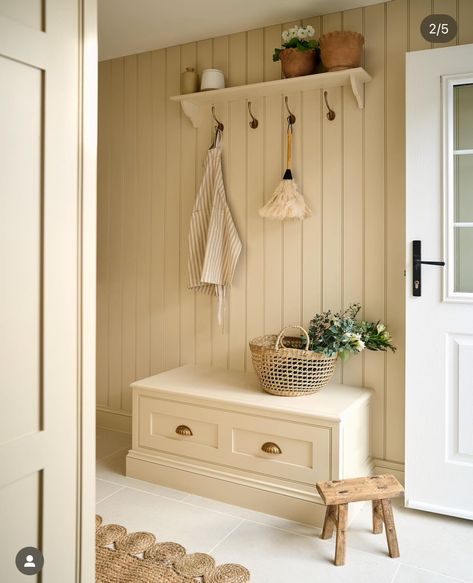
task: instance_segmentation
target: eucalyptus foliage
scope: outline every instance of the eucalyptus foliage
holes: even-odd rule
[[[310,343],[309,348],[314,351],[323,353],[328,356],[339,355],[342,360],[346,360],[350,354],[356,354],[365,349],[376,351],[386,351],[389,347],[393,352],[396,350],[386,326],[379,321],[375,323],[358,320],[356,318],[361,308],[361,304],[352,304],[344,312],[332,313],[330,310],[314,316],[310,323],[309,332]]]

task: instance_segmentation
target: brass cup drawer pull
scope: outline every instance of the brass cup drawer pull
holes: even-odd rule
[[[180,425],[175,429],[175,433],[179,435],[187,437],[192,436],[193,436],[193,432],[192,431],[188,426],[184,425]]]
[[[276,455],[282,454],[282,450],[281,449],[276,443],[270,442],[266,442],[261,446],[261,450],[266,453]]]

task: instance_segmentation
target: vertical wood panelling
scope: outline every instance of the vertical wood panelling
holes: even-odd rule
[[[213,39],[213,67],[219,69],[223,71],[226,83],[228,86],[229,66],[229,41],[228,36],[224,36]]]
[[[285,221],[283,225],[283,251],[282,255],[283,259],[282,275],[283,279],[283,307],[282,322],[283,326],[297,324],[301,321],[302,313],[301,281],[302,277],[302,223],[298,221]],[[301,112],[301,96],[299,92],[295,94],[288,94],[288,101],[290,109],[296,117],[296,122],[293,129],[292,142],[292,158],[293,177],[300,190],[303,179],[303,173],[301,159],[303,124]],[[285,30],[301,25],[301,20],[284,23],[281,27]],[[287,144],[283,152],[282,164],[285,170],[287,163]],[[283,143],[287,142],[287,122],[283,126]],[[288,117],[285,110],[283,116]]]
[[[342,303],[345,308],[352,303],[358,303],[363,304],[364,296],[364,283],[363,279],[364,265],[364,242],[362,234],[364,230],[364,222],[363,211],[364,207],[363,176],[363,125],[364,119],[363,110],[360,110],[349,87],[345,87],[342,91],[342,107],[341,111],[343,127],[343,234],[343,276]],[[346,384],[362,385],[363,381],[363,357],[350,359],[343,364],[342,379]],[[343,29],[363,33],[363,15],[362,8],[343,12]]]
[[[366,85],[365,90],[366,107],[369,115],[365,112],[364,143],[364,179],[365,201],[364,235],[366,252],[365,256],[364,315],[369,320],[384,320],[385,314],[385,152],[385,4],[364,8],[364,30],[366,46],[365,65],[373,76],[373,81]],[[384,457],[384,428],[383,423],[385,399],[385,359],[382,353],[367,352],[365,356],[365,385],[375,390],[373,422],[373,454],[378,457]]]
[[[165,136],[166,144],[166,177],[164,234],[165,238],[165,269],[164,278],[165,300],[164,323],[165,327],[164,364],[166,369],[178,366],[180,358],[179,350],[180,346],[180,262],[179,252],[180,238],[180,198],[181,178],[180,159],[181,149],[180,130],[181,112],[178,104],[167,99],[166,104]],[[178,46],[166,50],[166,93],[167,97],[178,94],[180,90],[180,51]]]
[[[420,32],[420,24],[425,17],[431,13],[432,0],[408,0],[409,38],[409,45],[408,50],[413,51],[431,48],[431,44],[423,38]]]
[[[402,459],[404,448],[404,394],[403,390],[404,374],[404,321],[405,317],[404,304],[404,275],[405,261],[404,250],[398,241],[405,241],[405,212],[404,197],[399,195],[404,191],[405,179],[405,170],[404,149],[405,137],[404,124],[399,124],[399,119],[405,119],[404,97],[405,93],[404,58],[408,41],[407,16],[407,0],[394,0],[386,6],[386,192],[386,261],[388,266],[386,284],[386,322],[396,340],[397,354],[388,353],[386,357],[386,384],[385,423],[386,457],[391,460]]]
[[[229,296],[228,308],[229,312],[228,325],[229,352],[228,365],[231,370],[245,370],[246,360],[246,256],[248,243],[246,229],[246,123],[247,116],[246,105],[243,99],[229,104],[229,141],[227,155],[229,162],[228,184],[227,199],[240,237],[244,244],[237,268],[234,281]],[[246,84],[246,33],[238,33],[229,37],[229,82],[231,86]]]
[[[227,331],[229,351],[228,365],[231,370],[244,370],[246,361],[246,255],[248,242],[246,230],[246,117],[245,102],[240,100],[229,104],[229,123],[230,129],[227,155],[230,161],[227,179],[227,198],[240,238],[244,244],[237,267],[233,284],[229,293],[228,310],[228,327]],[[233,70],[232,61],[235,56],[231,56],[230,70]],[[245,55],[240,55],[241,59]]]
[[[152,69],[152,117],[151,121],[153,141],[152,146],[152,193],[151,216],[151,235],[150,244],[151,248],[150,317],[151,334],[150,335],[151,371],[154,375],[164,369],[164,349],[165,343],[164,320],[163,316],[165,307],[164,300],[164,260],[166,249],[164,224],[165,220],[166,156],[166,143],[164,139],[166,124],[166,67],[165,50],[152,51],[151,63]]]
[[[433,14],[447,14],[457,20],[457,0],[433,0]],[[452,46],[458,44],[458,37],[455,37],[450,41],[446,43],[433,43],[433,48],[436,48],[448,46]]]
[[[338,367],[337,378],[351,384],[364,384],[374,389],[373,454],[392,461],[403,461],[404,355],[404,51],[431,48],[419,33],[420,21],[433,10],[454,15],[459,23],[458,43],[473,42],[473,3],[469,0],[393,0],[392,2],[304,20],[316,28],[316,35],[335,29],[355,30],[365,34],[364,66],[374,78],[365,88],[365,110],[359,110],[350,89],[328,88],[329,101],[337,115],[335,122],[327,121],[321,90],[288,95],[297,120],[294,130],[293,173],[314,214],[303,223],[282,223],[262,220],[257,211],[268,200],[283,176],[286,150],[286,113],[282,96],[259,98],[252,105],[261,125],[255,130],[248,128],[247,101],[217,104],[217,114],[225,124],[223,155],[228,200],[244,246],[229,300],[224,332],[217,324],[217,299],[191,293],[187,288],[187,252],[189,220],[202,173],[202,164],[211,140],[213,124],[209,106],[197,131],[168,96],[179,93],[180,75],[186,66],[222,68],[229,86],[281,78],[280,63],[271,61],[274,48],[281,45],[281,32],[289,23],[100,63],[99,112],[97,350],[97,404],[113,409],[130,410],[128,383],[138,377],[189,362],[252,370],[247,341],[260,334],[277,332],[285,323],[305,323],[321,309],[338,309],[356,301],[363,302],[365,318],[387,321],[399,349],[396,354],[367,353]]]
[[[338,114],[333,121],[329,121],[325,114],[322,119],[323,145],[323,163],[322,167],[323,183],[323,267],[322,273],[323,291],[323,309],[338,312],[342,307],[343,271],[343,186],[342,182],[343,164],[342,131],[343,127],[342,96],[342,88],[327,88],[329,104]],[[342,28],[341,12],[322,17],[322,32],[327,33]],[[334,382],[341,382],[341,365],[336,370],[334,377]]]
[[[151,193],[153,160],[152,155],[152,127],[150,123],[152,117],[151,52],[138,55],[138,80],[137,149],[137,199],[135,203],[138,209],[137,230],[136,301],[136,374],[140,379],[150,375],[150,270],[151,250],[150,246],[151,226]],[[127,230],[124,231],[124,245],[127,245]],[[171,180],[166,187],[171,188]],[[129,393],[129,389],[125,386],[125,390]]]
[[[124,159],[124,227],[123,232],[126,239],[126,243],[123,248],[123,307],[122,314],[124,331],[122,345],[122,407],[128,411],[131,406],[131,392],[128,385],[136,379],[137,373],[136,363],[137,301],[137,261],[140,256],[137,244],[139,235],[138,222],[138,215],[139,205],[137,205],[136,197],[139,174],[137,170],[137,117],[138,105],[137,101],[138,85],[138,78],[137,55],[132,55],[124,58],[124,109],[127,113],[124,117],[124,145],[126,152]],[[140,242],[146,247],[145,253],[150,253],[149,241],[142,238]],[[142,313],[149,327],[149,314]],[[148,292],[148,287],[141,291]]]
[[[458,14],[457,18],[458,28],[458,40],[459,44],[473,43],[473,2],[470,0],[459,0],[458,5]]]
[[[98,89],[98,149],[97,172],[97,189],[99,195],[97,199],[97,309],[96,324],[97,328],[96,343],[97,347],[96,362],[97,369],[96,384],[97,404],[101,406],[109,406],[108,394],[109,384],[109,292],[110,288],[109,281],[110,268],[109,251],[109,239],[110,223],[109,219],[110,207],[110,180],[111,166],[110,155],[111,101],[111,61],[99,62]]]
[[[322,118],[323,154],[323,268],[322,276],[323,286],[323,310],[330,309],[337,311],[342,308],[342,272],[343,219],[342,206],[343,197],[342,188],[342,171],[343,165],[342,134],[341,88],[328,88],[327,92],[330,105],[338,114],[334,121],[329,121],[324,113]],[[342,29],[341,13],[327,15],[322,17],[322,32],[326,33]]]
[[[108,404],[112,409],[119,410],[122,406],[122,369],[121,365],[122,351],[122,300],[123,266],[122,258],[123,252],[123,192],[124,150],[123,117],[124,98],[123,93],[123,59],[112,60],[111,73],[111,91],[110,106],[111,110],[110,149],[110,194],[109,227],[109,306],[108,332],[109,336],[109,359],[108,363],[109,389]]]
[[[252,112],[259,121],[259,126],[255,129],[251,129],[248,124],[249,118],[245,124],[247,136],[246,211],[247,239],[244,243],[246,255],[246,322],[247,340],[264,334],[264,256],[263,219],[258,215],[259,208],[263,207],[264,195],[264,178],[263,165],[264,99],[260,98],[252,102]],[[263,29],[258,29],[247,33],[247,83],[263,82],[264,66],[263,53],[264,33]],[[246,346],[246,370],[252,370],[250,350]]]
[[[323,233],[322,198],[322,167],[323,147],[322,130],[321,91],[315,90],[302,93],[301,114],[301,121],[303,125],[301,155],[302,176],[300,181],[303,194],[313,212],[312,217],[302,222],[302,322],[307,325],[312,317],[322,309],[322,268],[323,254],[322,237]],[[312,25],[315,30],[315,38],[320,37],[321,25],[321,17],[316,17],[303,20],[303,26]]]
[[[264,310],[265,333],[273,333],[281,329],[282,325],[282,225],[276,221],[264,220]],[[282,177],[282,170],[281,157],[282,153],[281,134],[283,124],[282,119],[286,112],[282,108],[282,102],[279,96],[265,97],[265,109],[262,130],[264,134],[264,202],[269,200]],[[267,81],[279,78],[281,74],[280,63],[272,63],[272,55],[275,47],[280,46],[282,26],[276,25],[265,29],[264,42],[264,80]]]
[[[187,288],[188,229],[195,200],[195,170],[196,132],[187,121],[181,111],[181,123],[180,127],[181,137],[180,168],[181,183],[180,194],[180,245],[179,249],[180,265],[180,364],[190,364],[195,362],[195,294]],[[190,43],[181,47],[181,71],[187,67],[196,67],[196,43]]]

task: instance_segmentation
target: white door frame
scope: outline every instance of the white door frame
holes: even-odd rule
[[[78,437],[80,466],[78,470],[78,516],[77,583],[95,583],[95,486],[96,396],[96,247],[97,229],[96,214],[97,178],[98,76],[97,14],[97,0],[80,0],[80,17],[82,34],[81,59],[80,141],[79,154],[79,191],[81,225],[78,231],[82,235],[79,247],[81,255],[81,265],[79,297],[80,338],[78,344],[79,348],[80,378],[79,382],[78,425],[80,433]]]

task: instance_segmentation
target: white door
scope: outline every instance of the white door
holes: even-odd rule
[[[86,109],[83,92],[85,28],[84,0],[0,0],[0,581],[7,583],[24,582],[25,576],[16,568],[16,555],[23,547],[36,547],[45,555],[42,574],[32,575],[28,580],[46,583],[78,583],[88,567],[83,563],[84,528],[78,511],[86,505],[90,523],[93,518],[82,486],[93,449],[85,455],[80,448],[83,442],[80,432],[84,402],[84,374],[89,378],[91,361],[82,349],[84,333],[90,341],[90,318],[93,314],[89,267],[83,263],[84,257],[93,258],[93,236],[84,239],[84,226],[90,223],[93,187],[85,197],[83,164],[91,165],[91,158],[86,155],[83,138],[94,139],[84,134],[83,116]],[[36,570],[37,555],[24,561],[23,568]],[[92,581],[90,568],[82,583]]]
[[[406,149],[407,192],[406,225],[407,249],[406,344],[406,502],[408,507],[473,519],[473,44],[407,54]],[[420,247],[422,261],[445,262],[445,266],[421,264],[414,265],[413,246]]]

